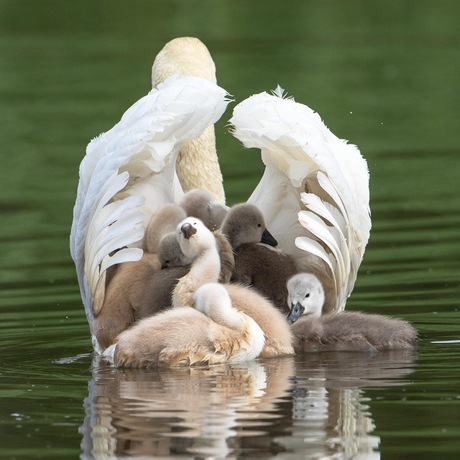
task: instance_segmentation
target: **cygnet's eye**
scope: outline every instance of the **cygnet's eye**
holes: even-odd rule
[[[257,226],[260,228],[262,225],[259,223]]]
[[[308,298],[310,295],[310,293],[307,293],[305,296],[305,298]]]

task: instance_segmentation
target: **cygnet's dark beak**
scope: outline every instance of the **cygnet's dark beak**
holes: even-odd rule
[[[196,228],[189,223],[184,223],[181,227],[181,231],[184,236],[184,238],[188,239],[197,232]]]
[[[286,319],[289,324],[292,324],[298,320],[303,313],[305,309],[300,303],[295,303],[297,304],[293,305]]]
[[[261,241],[259,242],[267,244],[271,246],[276,247],[278,244],[277,240],[275,239],[267,229],[265,229],[262,234]]]

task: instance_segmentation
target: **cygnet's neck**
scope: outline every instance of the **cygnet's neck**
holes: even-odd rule
[[[180,279],[173,292],[173,307],[188,306],[195,306],[194,295],[198,288],[204,284],[209,283],[217,283],[220,271],[220,259],[215,241],[214,240],[212,245],[203,249],[194,259],[190,270],[188,274]]]
[[[196,281],[198,286],[211,282],[217,282],[220,271],[220,258],[215,243],[212,247],[204,249],[193,261],[189,275]]]

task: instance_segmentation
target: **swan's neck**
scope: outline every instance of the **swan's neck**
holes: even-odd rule
[[[185,193],[194,188],[199,188],[209,191],[212,196],[212,200],[225,205],[225,196],[222,176],[217,158],[214,126],[209,126],[198,139],[192,140],[183,144],[177,162],[177,175]],[[217,84],[215,65],[209,52],[204,44],[198,39],[191,37],[181,37],[172,40],[164,46],[155,59],[152,69],[152,83],[154,87],[169,77],[177,73],[183,76],[198,76]]]
[[[197,188],[208,191],[211,195],[213,201],[223,204],[225,204],[225,195],[223,185],[223,177],[219,166],[216,148],[216,144],[214,126],[209,126],[198,139],[188,141],[184,143],[180,151],[176,166],[176,171],[184,192]]]
[[[193,262],[189,273],[180,279],[173,292],[173,307],[191,306],[195,306],[194,295],[198,288],[204,284],[209,283],[218,282],[220,270],[220,259],[216,244],[211,247],[205,249],[197,255]]]
[[[179,74],[183,76],[195,76],[203,78],[217,84],[216,75],[216,70],[214,62],[207,48],[199,39],[192,37],[180,37],[169,41],[157,55],[152,66],[152,86],[154,87],[174,74]]]

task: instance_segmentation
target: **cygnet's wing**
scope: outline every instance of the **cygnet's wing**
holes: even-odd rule
[[[335,303],[329,307],[334,310],[343,310],[347,299],[353,288],[368,239],[371,225],[369,203],[369,177],[367,165],[357,147],[337,138],[324,124],[319,115],[306,106],[282,95],[282,91],[279,87],[272,96],[265,92],[251,97],[236,106],[231,121],[234,127],[234,134],[247,148],[261,148],[262,159],[266,167],[263,176],[248,201],[258,206],[264,214],[267,227],[277,240],[281,249],[295,258],[299,267],[304,270],[312,270],[318,274],[324,273],[335,293]]]
[[[216,122],[221,116],[227,106],[226,91],[214,84],[201,78],[173,76],[130,107],[114,127],[90,142],[80,168],[80,177],[70,238],[71,255],[75,263],[82,297],[90,327],[103,302],[105,287],[105,274],[107,269],[115,264],[138,260],[142,257],[142,250],[132,246],[143,239],[145,226],[151,214],[165,203],[179,199],[183,194],[175,173],[175,162],[179,149],[184,141],[198,137],[206,127]]]

